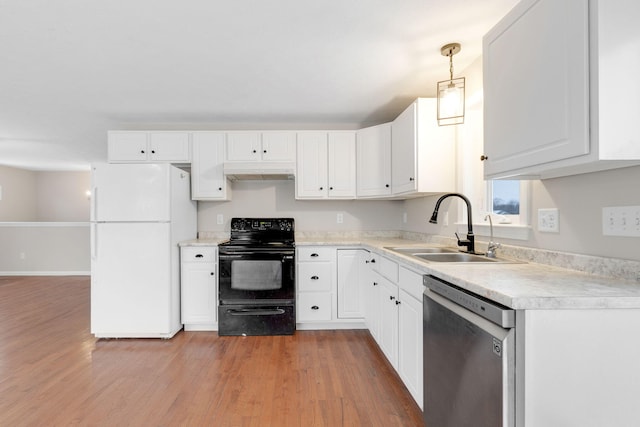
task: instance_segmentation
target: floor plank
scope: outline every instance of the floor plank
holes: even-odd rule
[[[292,336],[256,337],[220,337],[214,332],[181,332],[170,340],[137,339],[97,340],[89,332],[89,303],[90,285],[88,277],[0,277],[0,425],[23,426],[41,425],[228,426],[422,426],[422,413],[367,331],[298,331]]]

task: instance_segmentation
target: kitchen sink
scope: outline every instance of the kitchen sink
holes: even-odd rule
[[[489,258],[483,255],[464,253],[452,248],[436,247],[385,247],[385,249],[415,258],[419,260],[427,262],[446,263],[496,263],[500,264],[509,263],[515,263],[518,261],[513,261],[496,258]]]
[[[459,253],[415,253],[410,255],[426,261],[437,262],[458,262],[471,263],[469,262],[478,263],[486,263],[499,262],[499,260],[495,258],[487,258],[486,256],[463,253],[457,252]]]
[[[452,253],[458,253],[458,251],[454,249],[438,247],[385,247],[385,249],[404,254],[408,255],[423,254],[429,254]]]

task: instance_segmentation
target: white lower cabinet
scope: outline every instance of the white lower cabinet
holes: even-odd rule
[[[367,267],[366,261],[369,255],[369,251],[358,249],[338,249],[337,254],[337,314],[339,319],[363,319],[365,315],[365,299],[364,294],[365,278]]]
[[[423,322],[423,311],[422,296],[423,292],[422,275],[409,270],[401,266],[399,270],[398,321],[398,374],[422,410],[423,402],[423,334],[422,328]]]
[[[423,287],[421,274],[414,272],[395,262],[379,255],[371,254],[369,277],[364,286],[365,296],[365,322],[372,335],[387,358],[398,374],[418,405],[423,408],[423,372],[422,299]]]
[[[336,247],[322,247],[308,246],[297,248],[297,271],[296,275],[297,285],[297,323],[314,322],[330,322],[333,318],[333,299],[335,291],[336,273]]]
[[[217,330],[217,247],[187,246],[181,248],[181,319],[185,330]]]
[[[378,293],[380,300],[380,314],[381,320],[378,343],[383,352],[393,367],[397,370],[398,366],[398,286],[383,277],[379,277],[381,290]]]

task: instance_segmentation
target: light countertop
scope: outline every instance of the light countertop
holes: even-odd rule
[[[296,246],[321,245],[330,246],[361,247],[388,258],[420,274],[431,274],[460,287],[514,309],[640,309],[640,282],[594,275],[547,265],[529,262],[500,264],[484,263],[442,263],[426,262],[385,249],[386,247],[437,246],[441,245],[412,240],[393,238],[365,238],[344,236],[324,237],[296,237]],[[181,243],[181,246],[216,245],[225,239],[200,239]]]

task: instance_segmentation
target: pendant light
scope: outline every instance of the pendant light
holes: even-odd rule
[[[437,119],[440,126],[461,124],[464,123],[465,105],[465,77],[453,79],[453,55],[457,54],[461,49],[460,43],[451,43],[441,47],[441,55],[449,57],[450,79],[437,83]]]

